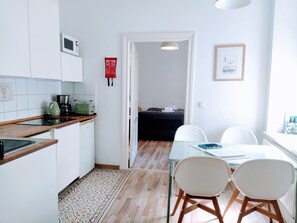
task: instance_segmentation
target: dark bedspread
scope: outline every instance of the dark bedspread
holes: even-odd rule
[[[173,141],[175,133],[177,128],[184,124],[184,109],[179,109],[173,112],[162,112],[162,108],[151,108],[146,111],[139,112],[138,129],[138,138],[142,140],[156,140]]]

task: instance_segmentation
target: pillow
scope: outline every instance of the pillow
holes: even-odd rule
[[[174,112],[173,108],[171,107],[165,107],[163,111],[162,109],[162,112]]]
[[[170,107],[174,110],[175,110],[179,109],[174,105],[170,105],[169,107]]]

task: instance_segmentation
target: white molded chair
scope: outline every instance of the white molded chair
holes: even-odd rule
[[[237,144],[241,144],[258,145],[258,141],[255,135],[250,129],[243,127],[238,126],[234,126],[229,128],[224,131],[220,141],[222,143],[230,144],[228,143]]]
[[[241,222],[243,217],[255,211],[262,213],[270,218],[271,223],[273,218],[281,223],[285,223],[284,222],[277,200],[283,196],[289,189],[295,180],[295,170],[292,164],[284,160],[266,159],[249,160],[242,164],[237,168],[232,176],[232,178],[236,188],[227,205],[223,215],[225,215],[233,202],[236,201],[243,204],[242,205],[237,223]],[[242,200],[237,197],[240,192],[244,195],[244,199]],[[273,206],[275,213],[271,212],[271,205]],[[268,210],[263,208],[264,206],[268,206]],[[252,204],[248,202],[257,202]]]
[[[177,165],[175,170],[174,175],[176,182],[180,188],[179,194],[174,209],[173,214],[175,213],[179,203],[182,198],[184,198],[184,200],[181,212],[178,221],[180,223],[182,222],[184,215],[193,210],[200,208],[218,217],[220,223],[223,223],[223,217],[222,217],[217,199],[217,196],[220,195],[225,188],[228,183],[231,176],[230,168],[227,162],[219,158],[213,157],[190,157],[182,160]],[[213,203],[214,209],[197,202],[191,199],[202,199],[211,200]],[[188,207],[188,203],[191,203],[192,205]]]
[[[175,134],[174,140],[177,141],[195,141],[203,143],[204,142],[208,142],[207,138],[203,130],[198,127],[194,125],[181,125],[177,130]]]

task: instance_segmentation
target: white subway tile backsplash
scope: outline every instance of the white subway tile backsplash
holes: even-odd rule
[[[51,101],[56,100],[56,97],[52,97],[51,95],[46,95],[45,102],[48,104],[45,106],[48,106]]]
[[[31,95],[38,94],[38,80],[36,79],[29,79],[28,82],[28,94]]]
[[[90,102],[92,101],[94,104],[95,100],[95,95],[86,94],[85,97],[85,101]]]
[[[1,102],[0,100],[0,112],[4,112],[4,102]]]
[[[61,81],[54,81],[54,83],[55,91],[53,93],[57,95],[61,94]]]
[[[24,78],[17,78],[16,81],[16,94],[18,95],[22,94],[24,95],[26,94],[27,96],[28,92],[28,79]]]
[[[40,108],[40,99],[39,95],[30,95],[28,99],[28,108],[31,109],[36,109]]]
[[[13,99],[14,100],[6,101],[4,103],[4,112],[8,112],[17,111],[17,104],[14,96]]]
[[[37,82],[38,90],[38,94],[46,94],[47,92],[46,86],[47,88],[46,80],[38,80]]]
[[[87,96],[87,94],[91,95],[95,95],[95,83],[87,83],[83,84],[85,85],[85,93]]]
[[[39,109],[29,109],[28,112],[29,117],[36,116],[40,115],[39,114]]]
[[[85,99],[85,95],[83,94],[74,94],[73,97],[73,101],[84,101]]]
[[[40,103],[40,108],[42,108],[47,107],[50,101],[48,101],[48,96],[46,95],[40,95],[39,101]]]
[[[1,122],[5,121],[4,117],[4,113],[0,113],[0,122]]]
[[[10,83],[12,87],[13,93],[13,100],[2,102],[0,100],[0,122],[42,115],[46,114],[46,109],[51,101],[56,99],[56,95],[63,94],[70,95],[70,99],[73,107],[73,100],[77,100],[81,102],[86,101],[93,100],[95,103],[95,84],[91,83],[87,84],[83,83],[61,82],[62,81],[46,80],[26,78],[0,77],[0,83]]]
[[[29,114],[28,110],[19,110],[21,111],[17,111],[17,117],[18,119],[27,118]]]
[[[24,110],[28,109],[28,95],[18,95],[16,96],[17,100],[17,110]]]
[[[62,94],[69,95],[73,95],[74,93],[74,83],[70,82],[62,82],[62,86],[61,84],[62,89],[61,90]]]
[[[84,83],[74,83],[74,94],[78,95],[79,94],[85,94],[85,88]]]
[[[4,115],[4,121],[8,121],[17,119],[17,112],[15,111],[11,112],[5,112]]]
[[[16,82],[15,78],[5,77],[3,77],[2,82],[5,83],[9,83],[13,85],[13,86],[15,90],[15,86]]]
[[[46,93],[49,94],[53,94],[55,91],[55,85],[54,81],[47,81],[46,86]]]

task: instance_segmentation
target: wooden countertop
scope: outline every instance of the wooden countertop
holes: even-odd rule
[[[68,121],[63,123],[50,126],[43,126],[23,125],[19,125],[16,123],[20,122],[37,119],[44,117],[42,116],[38,116],[30,118],[17,120],[6,122],[0,123],[0,138],[23,138],[38,134],[44,132],[49,131],[53,129],[58,128],[80,122],[92,119],[96,117],[96,114],[89,116],[84,116],[72,115],[62,118],[70,118],[75,120]],[[3,160],[0,160],[0,165],[11,161],[39,150],[41,149],[57,143],[59,141],[55,139],[43,139],[42,142],[31,145],[26,147],[22,149],[17,150],[6,155],[5,155]]]

